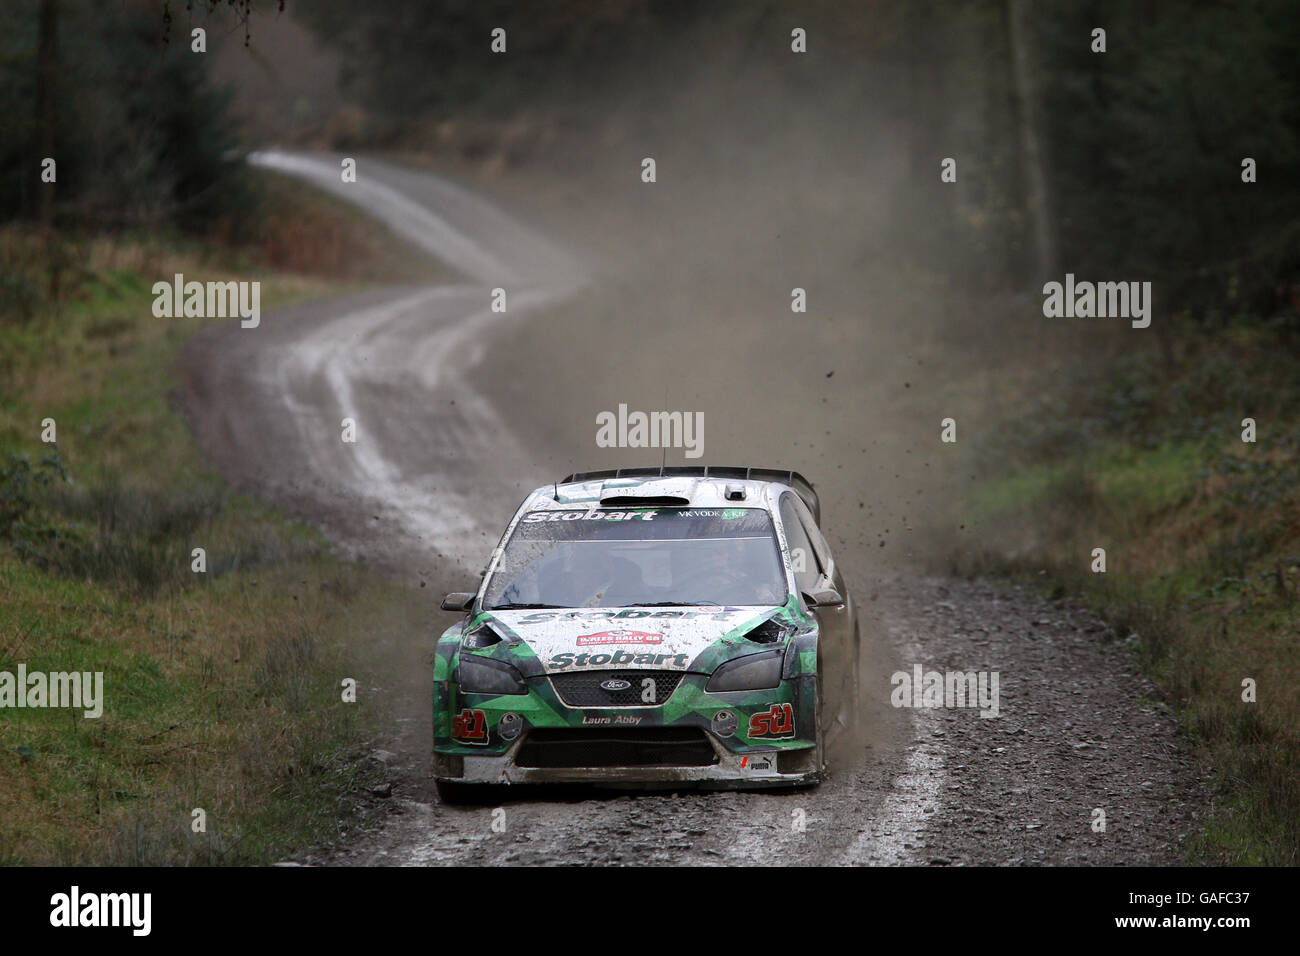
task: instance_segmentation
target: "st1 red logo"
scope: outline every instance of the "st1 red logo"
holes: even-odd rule
[[[748,737],[788,737],[794,735],[794,726],[792,705],[788,703],[772,705],[769,711],[759,712],[752,714],[750,719]]]
[[[486,717],[482,710],[463,709],[459,715],[452,717],[452,739],[465,743],[479,745],[487,745],[488,739]]]

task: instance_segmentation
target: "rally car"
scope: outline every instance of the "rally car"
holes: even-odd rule
[[[464,615],[436,644],[433,699],[434,775],[444,800],[477,799],[490,784],[563,782],[607,785],[736,788],[814,784],[823,778],[827,737],[854,724],[858,708],[858,629],[855,608],[819,527],[820,504],[811,483],[793,471],[704,466],[625,469],[580,473],[533,491],[520,506],[490,558],[478,591],[449,594],[441,607]]]

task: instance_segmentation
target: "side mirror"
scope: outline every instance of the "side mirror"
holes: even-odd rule
[[[447,611],[463,612],[468,611],[477,594],[473,592],[454,592],[445,596],[441,604],[441,609]]]
[[[843,605],[845,600],[834,588],[825,588],[823,589],[812,589],[800,593],[808,607],[831,607]]]

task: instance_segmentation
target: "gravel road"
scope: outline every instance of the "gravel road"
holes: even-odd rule
[[[457,281],[423,287],[383,288],[267,314],[255,331],[228,324],[207,329],[183,351],[181,403],[204,450],[236,486],[278,503],[322,528],[342,551],[382,566],[402,583],[427,582],[431,597],[472,586],[502,525],[527,490],[577,468],[608,467],[616,460],[593,445],[594,414],[623,400],[651,407],[705,409],[708,461],[798,468],[822,490],[827,530],[863,612],[862,739],[838,742],[829,779],[818,788],[790,793],[638,793],[512,788],[497,808],[440,805],[428,778],[429,650],[447,616],[429,612],[427,628],[393,637],[397,650],[385,688],[394,731],[375,748],[394,786],[389,799],[361,797],[370,823],[336,845],[302,853],[296,862],[339,865],[524,864],[1177,864],[1203,798],[1172,719],[1155,688],[1136,676],[1122,640],[1084,610],[999,584],[935,578],[916,571],[919,546],[906,544],[912,514],[927,507],[920,468],[941,467],[903,426],[885,392],[903,374],[923,390],[925,375],[859,354],[852,364],[833,349],[759,348],[790,331],[769,321],[737,339],[737,325],[720,320],[701,335],[689,316],[659,323],[646,287],[662,288],[662,277],[629,279],[607,254],[563,247],[474,188],[379,160],[362,160],[356,185],[339,182],[337,157],[267,152],[252,160],[349,198],[458,272]],[[977,708],[896,707],[894,674],[921,671],[997,672],[998,715],[982,718]],[[356,422],[357,443],[339,440],[344,418]],[[507,312],[490,307],[497,287],[508,293]],[[579,233],[568,219],[555,233]],[[823,368],[843,368],[837,383]]]

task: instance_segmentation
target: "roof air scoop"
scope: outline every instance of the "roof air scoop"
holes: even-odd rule
[[[600,501],[602,506],[631,507],[666,507],[690,505],[696,482],[692,480],[684,481],[680,478],[673,480],[637,480],[619,479],[607,480],[602,484]]]
[[[600,502],[602,506],[613,507],[661,507],[686,506],[690,505],[690,499],[680,496],[666,495],[652,496],[636,495],[628,493],[616,493],[602,497]]]

